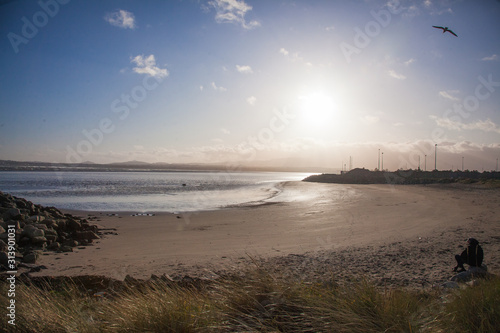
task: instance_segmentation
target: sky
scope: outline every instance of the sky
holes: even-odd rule
[[[313,0],[171,0],[167,1],[95,0],[0,1],[0,159],[7,160],[76,163],[82,162],[109,163],[131,161],[175,163],[203,163],[308,168],[316,167],[335,170],[354,167],[397,169],[440,169],[496,170],[500,154],[500,0],[357,1]],[[449,27],[457,36],[432,26]]]

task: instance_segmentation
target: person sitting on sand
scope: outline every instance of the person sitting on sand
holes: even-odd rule
[[[465,272],[464,263],[467,264],[471,267],[470,268],[474,267],[481,268],[483,259],[483,250],[476,239],[470,237],[467,241],[467,247],[460,255],[456,255],[455,258],[457,262],[457,266],[454,267],[453,272]]]

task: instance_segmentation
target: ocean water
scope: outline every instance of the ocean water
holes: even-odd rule
[[[212,210],[234,205],[251,205],[274,199],[281,194],[280,184],[287,181],[299,181],[310,175],[303,173],[260,172],[83,172],[0,172],[0,191],[24,198],[38,204],[66,209],[97,211],[168,212],[183,212],[205,210]]]

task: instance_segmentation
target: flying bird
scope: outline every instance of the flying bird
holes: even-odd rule
[[[435,28],[444,30],[443,31],[443,33],[448,32],[449,32],[455,36],[458,37],[458,35],[456,34],[451,30],[447,27],[436,26],[432,26]]]

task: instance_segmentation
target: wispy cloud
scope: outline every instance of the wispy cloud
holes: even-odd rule
[[[406,76],[402,74],[398,73],[397,72],[393,70],[389,70],[388,73],[388,75],[394,78],[399,80],[403,80],[406,79]]]
[[[498,60],[498,56],[497,54],[493,54],[493,55],[486,57],[485,57],[480,60],[485,61],[494,61]]]
[[[412,64],[417,60],[413,58],[410,59],[404,62],[404,65],[407,66],[411,65]]]
[[[135,19],[134,14],[125,10],[118,10],[118,11],[111,13],[107,14],[104,18],[107,22],[114,26],[119,27],[125,29],[133,29],[136,27],[135,23]]]
[[[212,82],[211,85],[214,90],[223,92],[227,91],[227,88],[221,86],[217,86],[215,82]]]
[[[282,54],[288,59],[293,62],[301,62],[307,65],[307,66],[311,66],[313,65],[309,62],[305,61],[304,60],[301,56],[300,57],[298,52],[292,53],[291,53],[287,50],[284,48],[282,48],[278,51]]]
[[[215,20],[219,23],[232,23],[241,25],[245,29],[252,29],[260,26],[260,22],[254,20],[249,22],[248,23],[245,17],[248,12],[252,10],[252,6],[248,5],[244,0],[216,0],[212,1],[208,1],[208,5],[215,8],[216,13]]]
[[[246,100],[249,105],[254,106],[257,100],[256,97],[252,96],[251,96],[246,99]]]
[[[379,122],[380,120],[381,119],[377,116],[367,115],[360,118],[360,119],[363,123],[370,124],[374,124]]]
[[[162,69],[156,66],[156,61],[154,56],[152,54],[146,57],[143,55],[139,55],[132,59],[131,62],[136,64],[136,67],[133,68],[133,71],[139,74],[145,74],[157,78],[162,78],[168,76],[168,72],[167,69]]]
[[[500,134],[500,130],[499,126],[489,119],[483,120],[479,120],[475,122],[471,123],[464,123],[452,120],[448,118],[444,117],[431,116],[429,117],[434,120],[438,126],[452,130],[458,130],[456,131],[467,130],[477,130],[485,132],[494,132]]]
[[[236,65],[236,68],[238,72],[245,74],[249,74],[253,73],[252,67],[247,65],[239,66],[241,65]]]
[[[460,101],[460,99],[459,98],[452,95],[458,93],[458,91],[454,90],[450,91],[440,91],[439,94],[441,97],[454,101]]]

